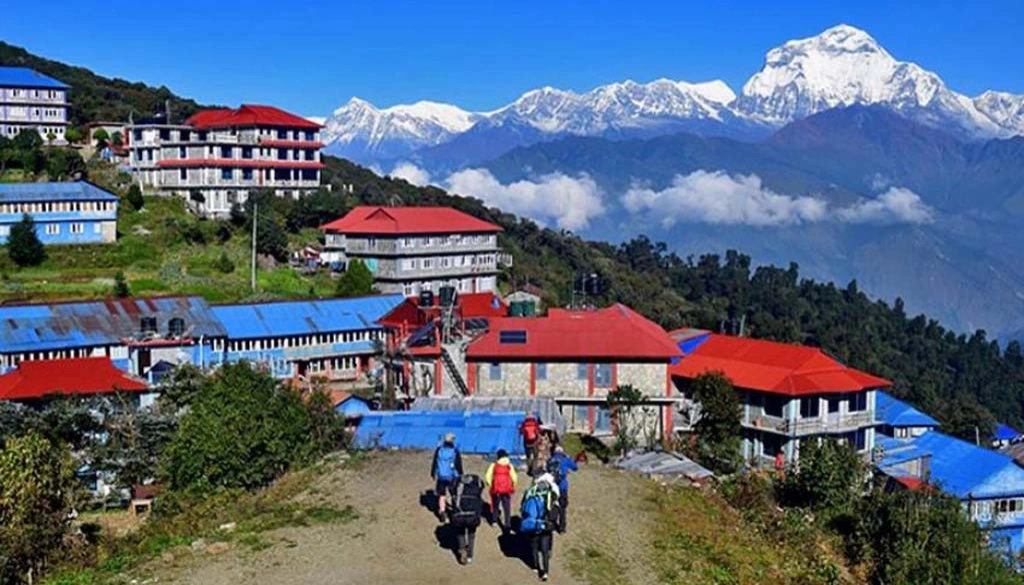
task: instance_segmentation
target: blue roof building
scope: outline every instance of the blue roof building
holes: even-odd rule
[[[215,358],[229,362],[247,360],[267,365],[278,378],[319,376],[337,380],[351,380],[372,369],[372,359],[384,341],[384,329],[376,322],[404,300],[403,295],[382,295],[357,298],[274,302],[214,306],[212,311],[227,333],[226,346],[216,353]]]
[[[0,136],[12,138],[24,130],[36,130],[46,141],[52,133],[55,143],[65,143],[68,107],[67,96],[69,86],[59,81],[28,68],[20,67],[0,67]]]
[[[891,437],[904,438],[919,436],[928,431],[936,428],[940,425],[934,418],[883,391],[879,391],[876,396],[876,420],[882,424],[880,432]]]
[[[494,413],[474,411],[456,412],[434,411],[404,411],[399,412],[374,412],[363,415],[353,440],[355,446],[362,449],[387,448],[422,450],[431,450],[438,446],[446,433],[451,432],[456,435],[456,445],[463,453],[470,454],[492,455],[502,448],[514,457],[525,455],[518,428],[524,418],[524,413]]]
[[[1021,437],[1021,433],[1015,429],[1003,423],[998,423],[992,437],[992,444],[996,447],[1004,447],[1018,441]]]
[[[117,236],[117,212],[120,199],[113,194],[85,181],[71,182],[25,183],[0,183],[0,244],[5,243],[10,233],[11,227],[28,214],[34,221],[37,235],[44,244],[68,244],[113,243]]]

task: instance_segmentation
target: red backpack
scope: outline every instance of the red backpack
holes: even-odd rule
[[[526,442],[528,443],[532,443],[536,441],[538,437],[539,425],[535,418],[528,418],[522,424],[522,433]]]
[[[511,477],[511,465],[498,463],[494,464],[491,491],[492,495],[510,495],[514,493],[514,486]]]

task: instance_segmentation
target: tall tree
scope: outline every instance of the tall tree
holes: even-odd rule
[[[126,198],[127,201],[136,212],[142,209],[144,205],[144,198],[140,187],[136,183],[132,183],[128,190]]]
[[[364,296],[372,293],[373,289],[374,279],[373,275],[364,262],[360,259],[356,258],[349,261],[345,272],[338,280],[336,291],[336,296],[341,297],[347,297]]]
[[[700,417],[695,426],[698,454],[701,460],[714,469],[727,472],[736,469],[740,462],[741,407],[738,395],[730,380],[719,372],[711,372],[700,375],[689,384],[695,401],[700,404]]]
[[[14,263],[22,267],[39,265],[46,257],[45,249],[36,232],[35,222],[28,214],[24,214],[22,220],[11,227],[7,243],[8,255]]]

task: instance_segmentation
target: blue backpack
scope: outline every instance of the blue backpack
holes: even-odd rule
[[[553,527],[548,519],[552,508],[553,492],[545,482],[530,487],[523,499],[520,510],[521,521],[519,530],[524,533],[537,533],[549,530]]]
[[[452,446],[444,445],[438,450],[436,463],[437,471],[437,478],[443,480],[455,480],[458,474],[455,465],[457,450]]]

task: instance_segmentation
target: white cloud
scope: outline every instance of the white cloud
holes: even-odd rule
[[[933,219],[933,210],[914,192],[905,188],[891,187],[875,199],[863,200],[851,206],[837,210],[837,216],[840,221],[851,223],[930,223]]]
[[[390,173],[391,177],[403,179],[413,185],[422,187],[430,184],[431,178],[431,174],[427,171],[409,162],[403,162],[397,164]]]
[[[449,175],[445,182],[446,189],[454,193],[478,198],[505,211],[530,217],[542,223],[552,221],[561,228],[573,230],[586,228],[591,220],[605,212],[600,190],[595,181],[586,175],[571,177],[558,172],[542,176],[536,181],[523,180],[504,185],[486,169],[466,169]]]
[[[696,222],[716,224],[739,224],[759,226],[778,226],[821,221],[827,216],[827,203],[821,199],[804,196],[796,197],[780,194],[764,187],[758,175],[743,175],[731,176],[724,172],[699,170],[687,175],[676,175],[670,187],[659,191],[634,185],[622,198],[625,208],[632,213],[651,213],[660,219],[663,226],[667,228],[678,222]]]
[[[933,220],[933,210],[923,202],[919,196],[909,189],[892,187],[874,199],[867,199],[846,207],[832,207],[823,199],[811,196],[792,196],[778,193],[765,187],[757,175],[741,175],[731,176],[724,172],[699,170],[687,175],[677,175],[670,186],[660,191],[636,185],[622,197],[622,202],[627,211],[634,214],[645,214],[659,220],[665,229],[679,222],[761,226],[779,226],[831,221],[850,223],[927,223]]]

